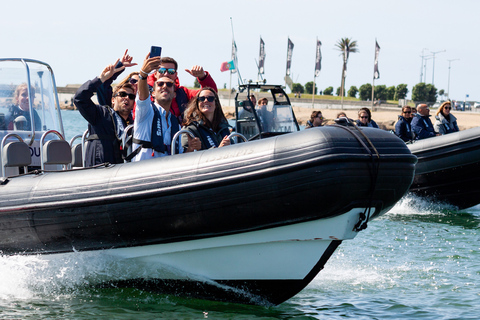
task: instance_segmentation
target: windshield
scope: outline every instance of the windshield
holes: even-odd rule
[[[266,88],[260,88],[259,92],[245,90],[237,94],[235,103],[236,109],[236,131],[242,134],[248,139],[252,139],[266,137],[284,133],[294,132],[299,130],[293,111],[288,98],[282,89],[278,86],[265,86]]]
[[[5,135],[5,131],[18,133],[26,140],[30,137],[34,127],[35,132],[36,139],[39,139],[42,131],[53,129],[60,131],[63,135],[63,129],[60,122],[53,76],[47,65],[34,61],[17,59],[19,60],[0,60],[0,131],[4,130],[3,135]]]

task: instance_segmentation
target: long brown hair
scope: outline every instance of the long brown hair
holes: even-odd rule
[[[227,120],[224,114],[217,94],[213,88],[209,87],[205,87],[200,89],[194,98],[191,99],[187,106],[187,109],[185,110],[184,125],[187,126],[191,124],[195,121],[203,120],[206,126],[207,126],[214,130],[215,132],[218,131],[220,123],[227,122]],[[207,90],[213,93],[215,98],[215,108],[214,115],[212,123],[206,118],[204,114],[200,111],[198,101],[199,103],[199,94],[204,91]]]

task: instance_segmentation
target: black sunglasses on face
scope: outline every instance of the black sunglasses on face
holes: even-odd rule
[[[161,87],[165,85],[169,88],[171,88],[174,84],[171,82],[165,82],[159,81],[158,83],[157,81],[157,86]]]
[[[167,72],[171,75],[175,74],[176,73],[176,69],[172,68],[162,68],[158,69],[158,71],[160,74],[165,74]]]
[[[134,78],[130,78],[129,81],[130,84],[135,84],[139,81],[138,80]]]
[[[444,109],[449,110],[452,108],[450,107],[444,107]]]
[[[411,114],[411,111],[404,111],[403,113],[407,114]]]
[[[204,102],[206,99],[208,102],[212,102],[216,99],[215,98],[214,96],[201,96],[203,97],[199,97],[198,100],[202,102]]]
[[[121,91],[123,92],[118,92],[115,96],[115,97],[119,96],[123,98],[129,96],[127,97],[131,100],[134,100],[136,96],[135,94],[128,94],[127,92]]]

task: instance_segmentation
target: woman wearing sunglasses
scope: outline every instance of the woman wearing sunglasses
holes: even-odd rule
[[[189,103],[185,112],[184,123],[184,129],[190,130],[194,135],[200,139],[201,143],[201,150],[230,145],[230,140],[227,138],[230,133],[228,122],[224,114],[217,94],[213,88],[206,87],[201,89]],[[193,139],[187,135],[182,135],[182,145],[187,152],[195,151],[196,149],[189,145]]]
[[[452,107],[450,101],[445,101],[447,102],[443,102],[437,111],[435,116],[436,120],[434,127],[435,132],[442,135],[450,133],[459,131],[459,128],[457,124],[457,120],[455,116],[450,113]]]
[[[375,121],[371,119],[371,113],[369,109],[365,107],[363,108],[361,108],[358,112],[358,120],[356,120],[357,127],[358,126],[367,127],[379,128]]]
[[[396,124],[395,125],[395,134],[399,137],[404,141],[406,142],[408,141],[412,141],[414,137],[413,132],[411,127],[412,115],[412,108],[409,106],[404,106],[402,109],[402,114],[398,116],[398,120]]]

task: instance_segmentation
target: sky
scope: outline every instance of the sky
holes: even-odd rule
[[[7,0],[2,3],[2,17],[0,21],[0,58],[22,57],[40,60],[52,65],[58,86],[80,84],[99,75],[105,66],[113,64],[127,48],[138,65],[127,70],[138,71],[152,45],[163,47],[162,55],[175,58],[179,64],[179,76],[181,84],[192,87],[194,78],[183,70],[199,64],[211,73],[219,88],[237,86],[238,75],[220,71],[221,63],[231,60],[231,43],[234,36],[238,50],[238,67],[243,80],[256,80],[260,37],[264,40],[266,53],[264,78],[271,84],[284,84],[288,37],[294,44],[291,69],[292,81],[304,84],[314,79],[320,91],[332,85],[335,89],[341,84],[342,59],[335,45],[342,37],[357,41],[359,52],[349,55],[346,88],[372,82],[375,41],[380,45],[379,65],[380,77],[374,85],[396,86],[403,83],[408,85],[410,99],[413,86],[419,82],[434,83],[438,90],[450,91],[450,97],[457,100],[480,101],[480,40],[476,33],[480,8],[480,1],[474,0],[405,0],[401,1],[379,0],[347,0],[339,1],[305,0],[287,1],[283,0],[143,1],[106,0],[60,1],[53,0],[35,1]],[[314,78],[316,38],[322,42],[322,68],[319,76]],[[428,58],[422,65],[422,54]]]

